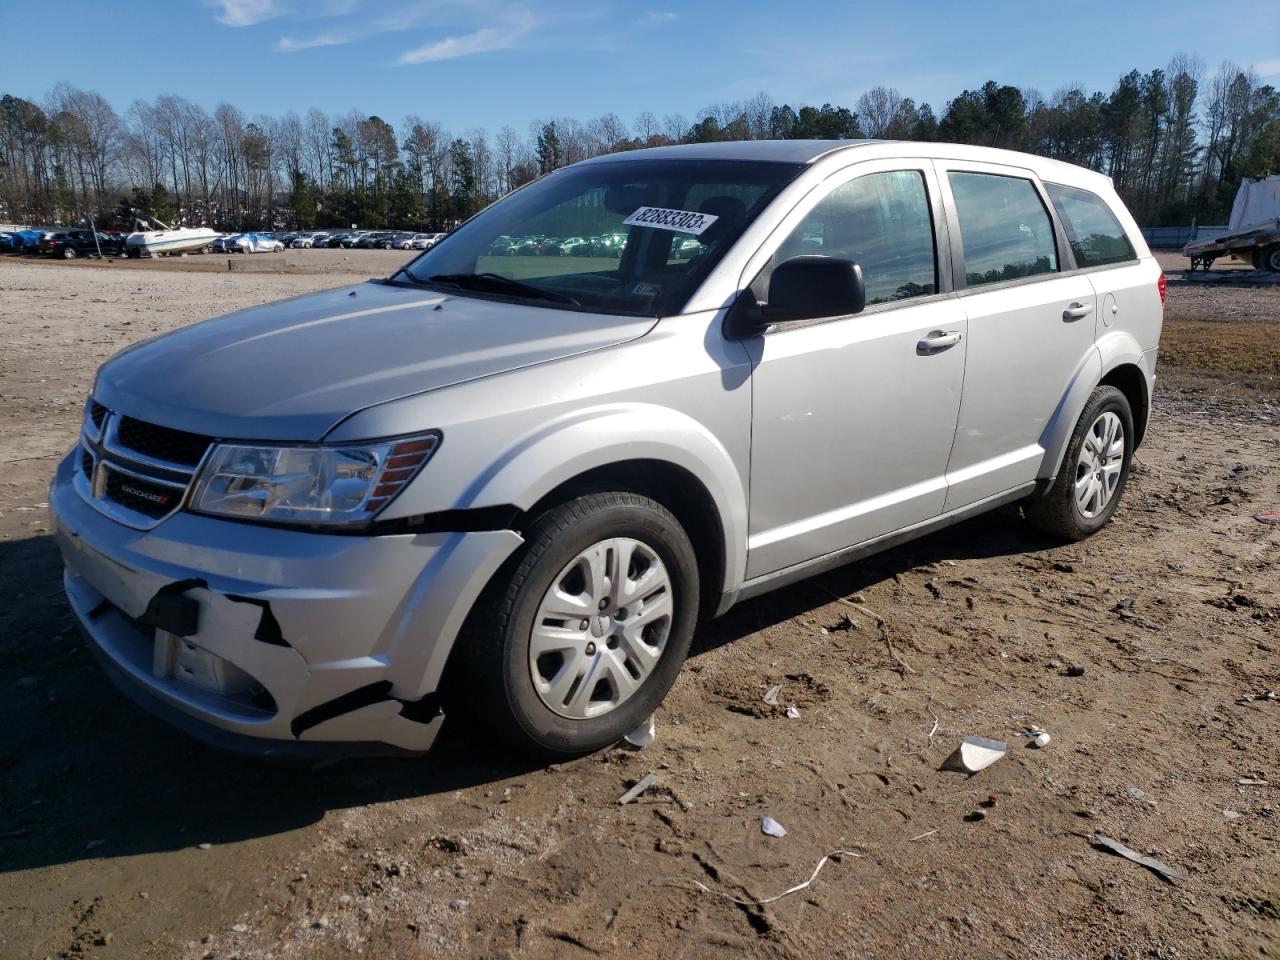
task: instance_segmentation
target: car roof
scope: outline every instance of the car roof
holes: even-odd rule
[[[655,159],[733,160],[794,163],[809,165],[838,153],[865,153],[867,159],[902,157],[917,157],[1010,165],[1032,170],[1043,178],[1069,183],[1110,182],[1105,175],[1081,166],[1017,151],[952,143],[859,139],[855,140],[776,140],[730,141],[666,146],[613,153],[582,161],[587,164]]]

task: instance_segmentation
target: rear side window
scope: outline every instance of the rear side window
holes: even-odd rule
[[[1078,267],[1090,267],[1136,260],[1136,254],[1119,221],[1105,201],[1092,192],[1064,185],[1045,183],[1045,188],[1066,231]]]
[[[816,254],[852,260],[862,267],[868,305],[899,301],[936,292],[935,246],[932,219],[922,172],[909,170],[867,174],[842,185],[825,197],[788,236],[773,258],[772,266],[799,255]]]
[[[1032,182],[1022,178],[1000,175],[952,171],[948,175],[957,211],[964,257],[966,285],[970,287],[1005,282],[1058,271],[1058,264],[1052,222]]]

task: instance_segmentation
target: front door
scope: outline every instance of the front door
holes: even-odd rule
[[[848,175],[806,199],[774,235],[781,238],[752,289],[765,302],[771,266],[797,255],[818,254],[851,259],[861,265],[867,289],[867,308],[860,314],[778,327],[746,345],[755,363],[752,381],[753,422],[747,578],[763,576],[940,515],[946,496],[945,470],[952,443],[963,383],[966,345],[965,319],[957,300],[946,291],[936,256],[943,226],[930,162],[858,163]]]

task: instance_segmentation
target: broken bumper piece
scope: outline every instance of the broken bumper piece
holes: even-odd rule
[[[128,528],[94,510],[72,487],[70,457],[60,465],[49,495],[64,563],[64,586],[73,613],[112,680],[146,709],[208,742],[246,752],[292,754],[424,751],[432,744],[442,720],[436,689],[453,642],[469,610],[490,577],[522,541],[513,531],[362,536],[330,535],[229,522],[180,512],[147,532]]]

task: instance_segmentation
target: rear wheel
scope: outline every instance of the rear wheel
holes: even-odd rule
[[[1024,509],[1028,519],[1042,532],[1071,541],[1082,540],[1101,529],[1112,517],[1124,491],[1133,453],[1134,430],[1131,407],[1124,394],[1112,386],[1099,386],[1093,392],[1076,426],[1054,484],[1043,496],[1028,503]]]
[[[583,755],[616,742],[648,717],[666,696],[687,654],[697,616],[699,591],[696,559],[690,541],[675,517],[657,502],[630,492],[587,494],[547,511],[528,530],[526,544],[478,603],[466,637],[459,639],[462,675],[453,678],[452,696],[470,702],[478,716],[519,749],[551,759]]]
[[[1273,272],[1280,272],[1280,244],[1276,244],[1265,249],[1262,253],[1259,267]]]
[[[62,255],[64,259],[73,259],[77,257],[77,252],[75,248],[71,246],[67,246],[63,248]]]

